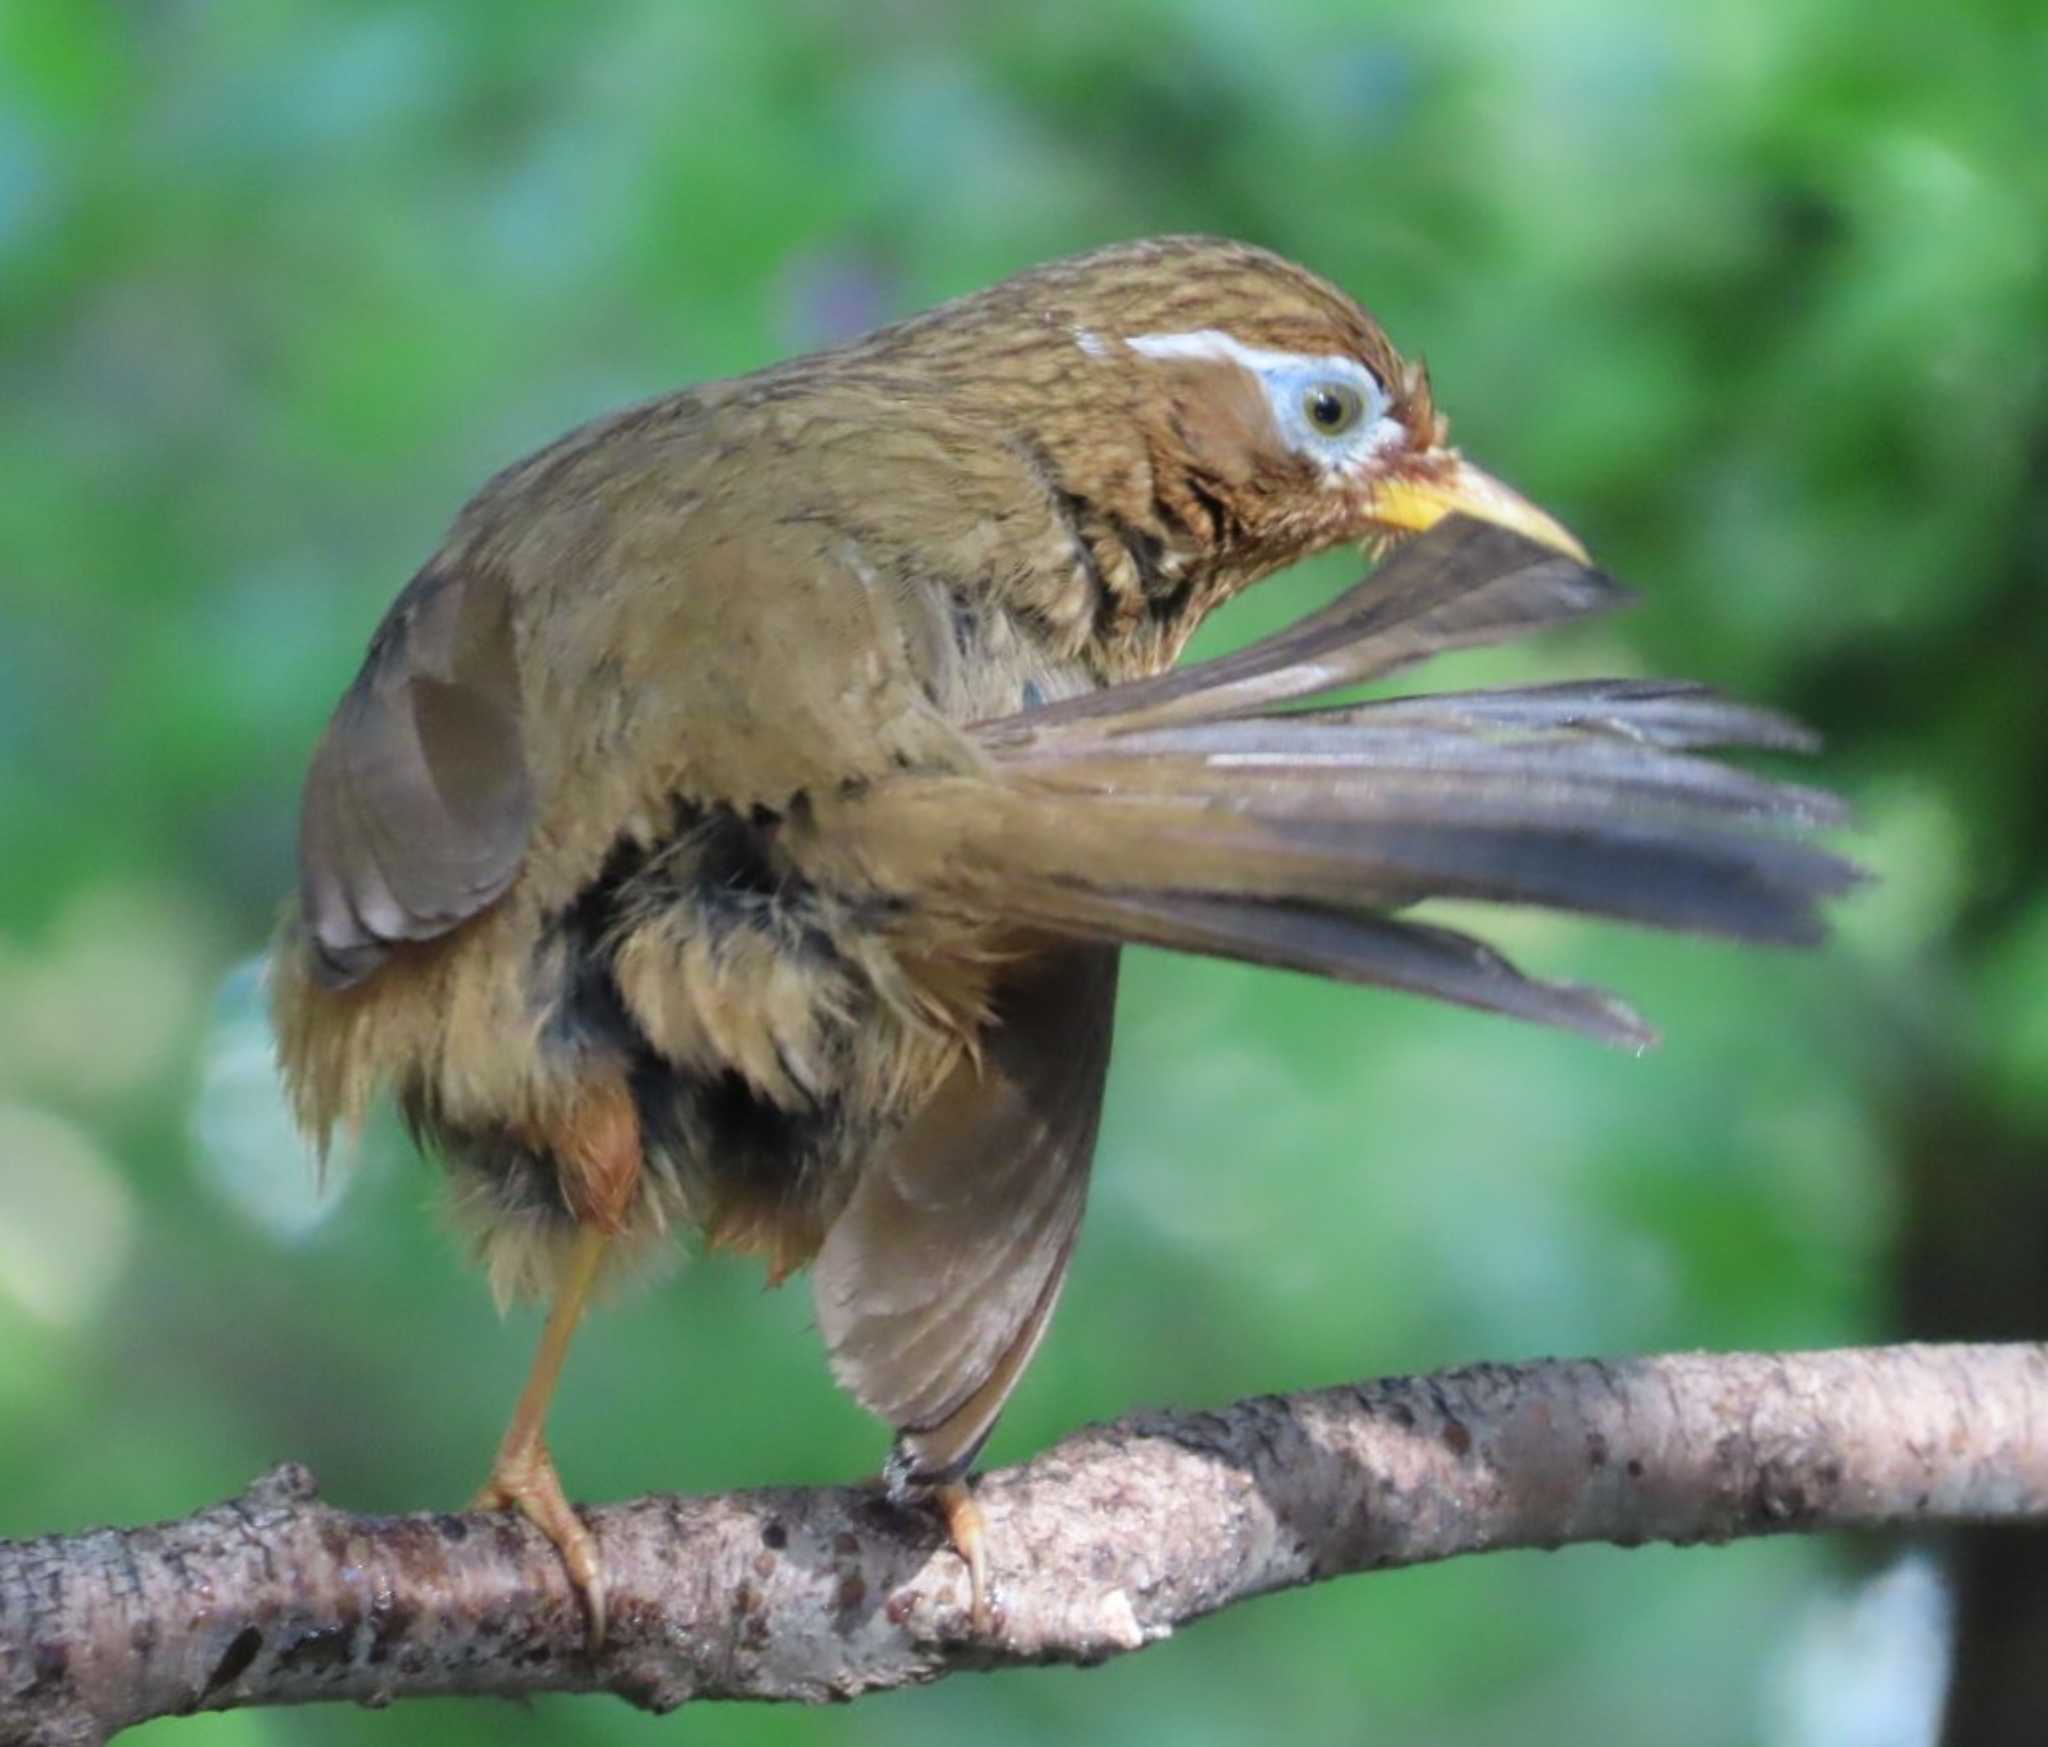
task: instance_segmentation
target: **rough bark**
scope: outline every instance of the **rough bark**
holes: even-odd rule
[[[859,1489],[757,1491],[710,1498],[652,1497],[588,1512],[610,1573],[612,1635],[601,1657],[586,1654],[582,1610],[549,1546],[519,1519],[492,1514],[355,1517],[322,1504],[306,1469],[280,1466],[239,1497],[172,1524],[0,1544],[0,1743],[82,1747],[150,1716],[262,1704],[605,1689],[655,1711],[704,1697],[821,1701],[1007,1665],[1103,1661],[1247,1597],[1348,1573],[1500,1548],[1708,1541],[1821,1529],[2048,1520],[2048,1346],[2028,1344],[1490,1365],[1237,1404],[1216,1413],[1141,1416],[1082,1431],[1024,1466],[988,1475],[978,1489],[990,1529],[999,1617],[986,1637],[970,1630],[964,1573],[932,1522]]]

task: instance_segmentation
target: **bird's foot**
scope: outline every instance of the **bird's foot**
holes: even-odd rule
[[[986,1520],[964,1481],[953,1481],[934,1488],[930,1500],[943,1521],[952,1544],[968,1568],[971,1590],[971,1619],[974,1632],[985,1635],[991,1631],[993,1622],[987,1575]]]
[[[596,1539],[565,1496],[556,1467],[544,1441],[536,1440],[516,1447],[510,1443],[500,1449],[489,1477],[472,1502],[472,1508],[483,1510],[517,1509],[538,1527],[557,1548],[572,1584],[584,1600],[588,1617],[588,1647],[593,1656],[602,1648],[606,1633],[606,1585]]]

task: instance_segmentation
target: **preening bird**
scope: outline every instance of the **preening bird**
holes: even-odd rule
[[[313,758],[303,797],[300,889],[273,958],[281,1062],[301,1120],[321,1142],[388,1090],[446,1170],[498,1296],[552,1300],[540,1350],[481,1499],[526,1512],[559,1547],[602,1641],[607,1601],[598,1546],[563,1494],[543,1431],[570,1337],[597,1283],[684,1236],[760,1257],[773,1279],[807,1266],[834,1376],[895,1431],[886,1484],[943,1512],[986,1617],[986,1550],[965,1477],[1048,1326],[1081,1218],[1109,1054],[1119,944],[1136,941],[1376,983],[1640,1043],[1641,1021],[1597,991],[1528,979],[1481,943],[1404,913],[1431,895],[1535,904],[1744,939],[1805,942],[1853,870],[1799,832],[1835,816],[1827,797],[1700,758],[1708,745],[1799,746],[1791,724],[1689,687],[1615,681],[1314,706],[1316,694],[1613,603],[1618,593],[1555,520],[1458,456],[1424,375],[1348,295],[1274,254],[1228,241],[1175,237],[1057,261],[835,349],[600,417],[490,480],[388,611]],[[1167,672],[1216,606],[1308,553],[1411,536],[1375,574],[1325,612],[1237,657]]]

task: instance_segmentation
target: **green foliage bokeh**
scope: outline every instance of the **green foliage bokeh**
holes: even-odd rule
[[[1822,775],[1858,802],[1857,850],[1884,875],[1819,956],[1760,956],[1530,917],[1491,930],[1535,968],[1620,987],[1666,1027],[1666,1048],[1641,1060],[1421,1003],[1141,953],[1131,957],[1095,1199],[1066,1305],[990,1456],[1010,1461],[1086,1419],[1487,1357],[1863,1340],[1896,1332],[1889,1272],[1904,1196],[1887,1101],[1933,1051],[2021,1133],[2048,1129],[2048,905],[2039,876],[2048,747],[2041,584],[2048,498],[2048,30],[2037,7],[1765,0],[1661,11],[1605,0],[1383,4],[766,5],[10,0],[0,36],[0,1536],[178,1515],[292,1455],[356,1509],[453,1506],[477,1483],[529,1355],[529,1321],[501,1324],[433,1216],[430,1174],[385,1130],[323,1201],[268,1104],[252,959],[291,880],[296,779],[376,616],[482,476],[579,419],[674,384],[749,367],[1092,243],[1171,229],[1224,230],[1293,254],[1353,289],[1432,370],[1460,443],[1570,522],[1646,599],[1625,621],[1460,664],[1460,678],[1675,671],[1799,710],[1830,735]],[[1110,1669],[965,1680],[825,1714],[737,1708],[658,1723],[606,1701],[243,1715],[155,1725],[166,1743],[897,1739],[1466,1742],[1587,1738],[1724,1747],[1786,1734],[1786,1649],[1841,1578],[1830,1548],[1782,1543],[1706,1553],[1523,1555],[1328,1586],[1255,1605]],[[874,1469],[883,1437],[824,1377],[801,1287],[764,1297],[747,1267],[694,1263],[596,1319],[576,1353],[552,1442],[578,1496],[845,1479]],[[1335,558],[1270,584],[1204,633],[1210,649],[1302,611],[1356,574]]]

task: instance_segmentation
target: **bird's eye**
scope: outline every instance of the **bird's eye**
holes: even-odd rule
[[[1358,423],[1364,412],[1364,399],[1354,387],[1340,382],[1320,382],[1305,390],[1302,402],[1302,412],[1311,428],[1322,436],[1334,436],[1346,432]]]

